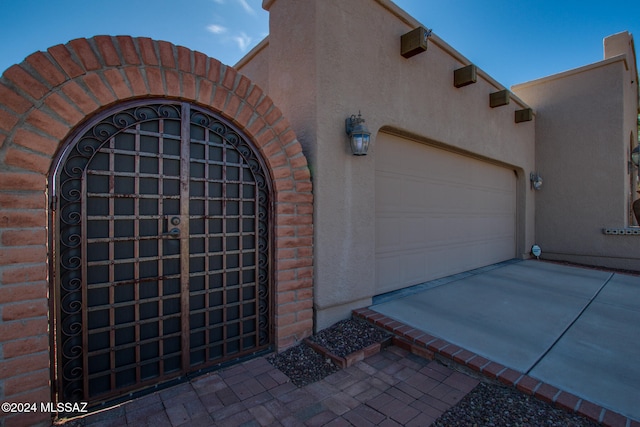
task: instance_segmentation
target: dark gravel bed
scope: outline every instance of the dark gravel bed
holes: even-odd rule
[[[391,335],[372,326],[367,322],[360,319],[348,319],[339,322],[311,337],[310,340],[327,349],[335,355],[343,357],[381,341]],[[291,379],[292,383],[300,387],[322,379],[330,374],[339,370],[340,368],[307,345],[302,343],[279,354],[268,357],[267,360]]]
[[[566,411],[556,408],[544,402],[511,388],[493,384],[481,383],[454,406],[437,419],[432,425],[437,427],[462,426],[537,426],[560,427],[590,427],[599,425],[576,414],[571,414]]]
[[[270,363],[284,373],[290,379],[292,383],[299,387],[318,381],[340,369],[330,359],[326,359],[306,344],[302,343],[276,355],[270,356],[267,359]]]
[[[312,341],[327,349],[336,356],[344,357],[352,353],[367,347],[372,344],[380,342],[391,335],[373,326],[369,323],[360,319],[349,319],[341,321],[309,338]]]

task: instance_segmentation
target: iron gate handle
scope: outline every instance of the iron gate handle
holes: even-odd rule
[[[176,238],[180,236],[180,229],[178,228],[174,228],[169,231],[170,232],[162,233],[162,236],[166,236],[170,238]]]
[[[174,216],[169,219],[168,217],[166,218],[167,224],[167,228],[170,231],[162,233],[162,237],[163,236],[170,238],[178,238],[180,235],[180,229],[181,228],[177,227],[180,223],[181,221],[179,216]],[[169,227],[173,226],[173,228]]]

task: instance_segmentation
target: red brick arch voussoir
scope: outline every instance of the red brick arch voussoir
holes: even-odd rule
[[[312,333],[313,277],[313,196],[308,164],[289,121],[263,90],[233,68],[201,53],[163,41],[125,36],[97,36],[89,39],[78,39],[30,55],[25,61],[6,70],[0,79],[0,316],[0,401],[49,401],[51,391],[49,325],[48,241],[47,192],[49,172],[57,152],[71,132],[88,117],[114,104],[131,99],[160,97],[190,101],[216,111],[244,132],[258,148],[271,175],[274,192],[275,326],[276,345],[282,350]],[[32,414],[32,420],[43,419],[42,414]],[[21,416],[19,424],[30,420]],[[5,425],[12,425],[10,416]]]

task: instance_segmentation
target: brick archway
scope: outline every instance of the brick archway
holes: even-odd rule
[[[273,181],[275,204],[275,339],[279,350],[292,345],[312,332],[313,278],[313,195],[307,161],[288,121],[261,88],[235,70],[204,54],[165,42],[142,38],[98,36],[90,39],[79,39],[31,55],[22,63],[7,69],[0,79],[0,311],[2,318],[0,325],[0,400],[20,402],[51,401],[51,374],[48,288],[48,211],[47,184],[52,162],[61,144],[85,118],[121,101],[142,98],[164,97],[190,101],[216,111],[242,130],[258,147]],[[48,419],[48,414],[37,414],[7,418],[5,425]]]

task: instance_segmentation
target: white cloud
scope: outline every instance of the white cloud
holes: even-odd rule
[[[239,35],[233,37],[233,39],[238,45],[241,51],[245,52],[247,49],[252,40],[252,38],[242,31]]]
[[[257,14],[256,13],[254,9],[248,4],[246,0],[238,0],[238,1],[243,9],[244,9],[246,13],[253,15]]]
[[[221,34],[226,32],[227,30],[227,28],[219,25],[214,24],[210,24],[212,25],[207,26],[207,30],[212,33],[215,34]]]

